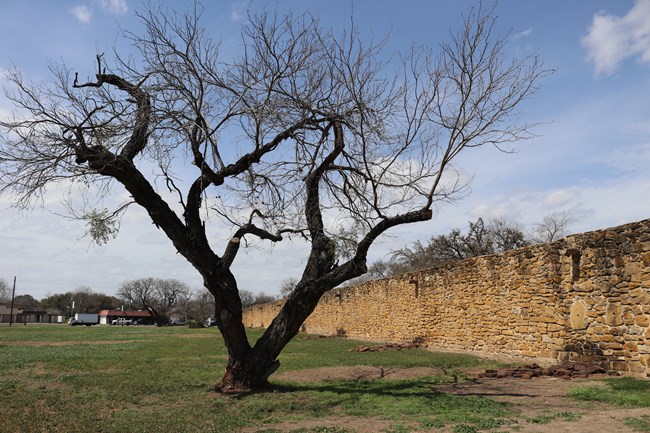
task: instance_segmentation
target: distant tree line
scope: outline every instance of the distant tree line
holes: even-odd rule
[[[101,310],[107,310],[124,308],[149,311],[156,325],[165,325],[168,321],[171,313],[178,313],[191,326],[202,326],[215,314],[214,297],[205,289],[194,291],[184,283],[174,279],[142,278],[123,282],[118,289],[117,296],[113,296],[95,292],[88,287],[81,287],[71,291],[49,295],[40,301],[28,294],[15,295],[14,308],[22,310],[42,310],[55,311],[66,316],[76,313],[96,313]],[[242,299],[243,307],[270,302],[278,298],[272,295],[242,290]],[[0,304],[11,304],[11,287],[6,280],[0,279]]]
[[[393,251],[389,259],[376,261],[370,266],[368,274],[363,277],[365,280],[382,278],[398,274],[436,267],[452,262],[469,258],[499,253],[535,244],[552,242],[566,236],[566,231],[571,219],[567,213],[559,213],[545,216],[540,222],[534,224],[528,231],[520,224],[501,218],[486,220],[482,218],[468,222],[467,230],[463,233],[459,228],[453,229],[449,234],[431,236],[427,242],[416,241],[409,246]]]
[[[95,313],[101,310],[119,308],[121,304],[121,300],[113,296],[95,292],[88,287],[84,286],[71,291],[50,295],[40,301],[40,308],[47,310],[51,310],[58,311],[64,314],[73,312],[76,313]]]

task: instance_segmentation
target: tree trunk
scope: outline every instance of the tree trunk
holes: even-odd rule
[[[223,376],[215,385],[214,389],[219,392],[228,393],[249,392],[251,391],[262,390],[268,387],[268,377],[275,372],[280,364],[278,360],[264,359],[249,355],[242,360],[235,360],[230,357]]]
[[[228,354],[228,360],[224,374],[221,380],[215,384],[214,389],[219,392],[246,392],[262,387],[272,371],[264,377],[264,370],[268,367],[261,363],[252,361],[251,352],[251,347],[248,341],[242,318],[242,306],[237,287],[236,281],[230,270],[221,268],[219,272],[212,273],[208,272],[201,272],[204,276],[204,286],[213,295],[215,302],[215,316],[216,324],[223,338]]]
[[[302,324],[315,308],[323,292],[304,288],[297,288],[290,296],[279,313],[253,348],[242,354],[237,355],[235,350],[231,350],[232,339],[226,339],[226,335],[222,330],[229,353],[229,359],[223,377],[215,386],[215,390],[221,392],[245,392],[265,389],[269,386],[267,378],[279,368],[280,363],[277,357],[292,338],[297,335]]]

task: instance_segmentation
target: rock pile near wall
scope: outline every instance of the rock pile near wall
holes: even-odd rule
[[[612,371],[607,371],[599,365],[594,363],[574,362],[567,361],[559,365],[553,365],[545,368],[535,364],[513,367],[503,367],[496,370],[489,369],[477,376],[480,378],[515,378],[530,379],[545,376],[561,378],[567,380],[575,378],[586,378],[595,375],[618,375],[618,372]]]
[[[511,355],[543,360],[596,363],[606,369],[639,376],[650,376],[650,219],[608,229],[574,235],[550,244],[532,246],[497,255],[477,257],[438,268],[370,282],[329,292],[305,323],[304,331],[329,335],[339,335],[375,341],[415,342],[439,349],[470,351],[490,355]],[[281,302],[251,307],[244,314],[245,326],[265,327],[279,311]]]

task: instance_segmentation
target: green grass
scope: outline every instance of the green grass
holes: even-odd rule
[[[629,418],[625,419],[624,423],[629,427],[635,431],[644,432],[650,432],[650,415],[644,416],[633,418]]]
[[[572,412],[568,412],[564,411],[565,412],[561,412],[551,415],[538,415],[527,419],[528,422],[532,424],[548,424],[553,421],[557,419],[562,419],[566,421],[575,421],[580,420],[581,416]]]
[[[476,357],[451,353],[435,353],[422,349],[396,351],[370,352],[362,352],[350,351],[354,348],[367,343],[339,338],[309,338],[305,335],[300,335],[289,343],[282,353],[282,366],[280,371],[286,371],[302,369],[335,366],[347,366],[362,365],[386,367],[390,366],[409,367],[437,367],[449,369],[476,367],[494,367],[495,363]],[[322,348],[325,343],[328,349],[327,356],[323,356]]]
[[[296,423],[311,419],[310,428],[297,426],[291,433],[355,433],[353,429],[314,424],[313,420],[334,419],[343,416],[382,420],[385,433],[404,433],[436,431],[443,428],[458,433],[516,430],[519,417],[512,406],[481,396],[460,396],[436,391],[436,385],[457,380],[460,369],[471,367],[490,368],[496,365],[472,356],[414,350],[371,352],[358,352],[349,350],[366,343],[338,338],[313,338],[301,334],[291,342],[281,356],[281,372],[311,368],[366,365],[388,367],[436,367],[448,373],[433,377],[423,377],[407,380],[385,380],[366,381],[344,380],[298,383],[271,378],[275,391],[234,397],[220,395],[209,391],[223,371],[227,354],[217,329],[122,327],[17,326],[0,328],[0,416],[2,432],[71,432],[86,431],[118,433],[123,432],[199,432],[232,433],[247,427],[258,433],[277,433],[277,423]],[[638,382],[623,381],[607,382],[611,388],[625,385],[624,395],[647,392]],[[570,415],[557,414],[547,420],[539,418],[538,422],[550,422]],[[260,331],[251,331],[251,340],[260,337]],[[640,418],[629,420],[639,424],[648,421]]]
[[[650,381],[636,379],[627,377],[625,378],[606,379],[605,381],[607,386],[589,386],[576,388],[571,391],[571,395],[578,400],[604,402],[613,405],[631,407],[650,407]]]

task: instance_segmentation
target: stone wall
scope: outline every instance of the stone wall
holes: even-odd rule
[[[334,334],[374,341],[416,341],[435,349],[469,351],[487,355],[505,355],[557,361],[570,360],[596,362],[607,368],[639,376],[650,376],[650,219],[603,230],[574,235],[550,244],[532,246],[497,255],[477,257],[434,269],[407,274],[334,290],[325,295],[304,326],[306,332],[330,335]],[[267,327],[283,303],[277,302],[253,307],[245,311],[244,322],[249,327]]]

